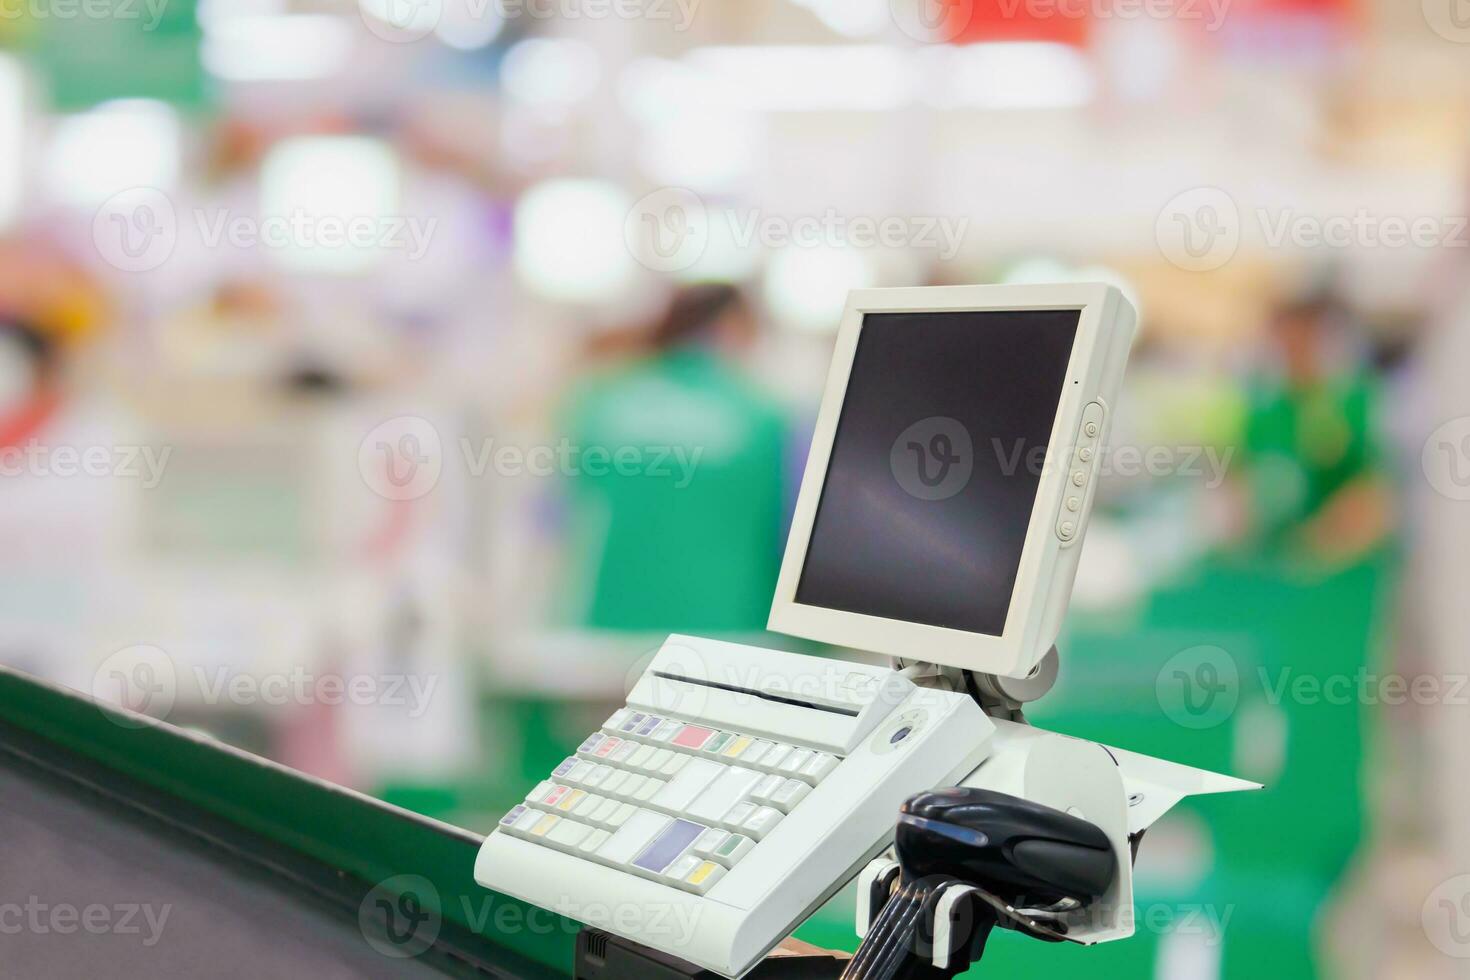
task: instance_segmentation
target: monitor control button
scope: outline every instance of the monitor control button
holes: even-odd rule
[[[1084,424],[1084,431],[1087,436],[1095,438],[1098,434],[1100,430],[1099,424],[1095,421],[1090,421]]]
[[[1069,496],[1066,501],[1066,508],[1070,511],[1075,512],[1079,510],[1081,502],[1077,496]]]
[[[1084,471],[1080,470],[1075,470],[1071,476],[1071,481],[1074,486],[1081,487],[1086,483],[1086,475]]]

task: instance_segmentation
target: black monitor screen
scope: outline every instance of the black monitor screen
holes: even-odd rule
[[[796,597],[801,604],[998,636],[1002,634],[1080,314],[1078,310],[875,313],[865,315]]]

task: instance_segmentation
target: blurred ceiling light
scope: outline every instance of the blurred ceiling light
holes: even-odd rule
[[[1016,262],[1007,269],[1001,278],[1002,283],[1015,284],[1050,284],[1074,281],[1078,281],[1074,267],[1062,260],[1049,257],[1040,256],[1022,259]]]
[[[350,274],[368,270],[383,260],[385,244],[401,216],[401,171],[395,151],[382,140],[363,137],[314,136],[285,139],[273,146],[262,162],[260,181],[260,218],[290,226],[285,243],[268,244],[271,255],[286,267],[300,270]],[[345,225],[369,223],[379,231],[371,244],[350,240],[319,240],[327,234],[328,223]]]
[[[790,328],[808,332],[829,332],[837,329],[848,290],[875,285],[876,275],[871,255],[850,246],[788,247],[773,253],[768,264],[764,286],[765,302],[776,319]]]
[[[196,19],[201,29],[207,32],[215,29],[228,21],[254,17],[277,15],[287,13],[287,0],[198,0],[196,11]]]
[[[708,209],[708,236],[703,251],[689,268],[675,270],[674,277],[687,282],[742,282],[754,275],[764,252],[758,241],[741,242],[737,237],[737,221],[717,205],[712,204]]]
[[[596,51],[586,42],[564,39],[530,38],[518,42],[507,51],[501,65],[501,82],[507,94],[518,101],[543,106],[566,107],[585,99],[596,91],[601,75],[601,69]]]
[[[82,113],[62,118],[56,125],[46,152],[45,179],[48,192],[58,202],[80,208],[94,208],[121,191],[144,186],[167,192],[177,181],[181,160],[181,124],[175,111],[163,102],[142,99],[109,101]]]
[[[632,118],[651,123],[675,120],[690,113],[713,108],[717,101],[708,75],[695,69],[685,62],[653,57],[641,57],[629,62],[622,70],[618,79],[618,95],[624,109]]]
[[[288,14],[223,18],[205,31],[200,55],[205,68],[216,77],[236,81],[300,80],[331,77],[346,68],[352,51],[353,35],[348,22],[339,17],[317,14]]]
[[[606,181],[586,179],[555,179],[539,183],[523,194],[517,203],[514,222],[514,265],[517,275],[530,290],[552,300],[589,303],[619,297],[637,280],[638,267],[626,245],[623,230],[634,203],[622,189]]]
[[[916,92],[918,79],[913,61],[905,51],[881,45],[846,44],[817,46],[716,46],[697,48],[686,56],[692,66],[709,74],[716,87],[718,97],[728,105],[743,105],[751,109],[771,111],[891,110],[911,103]]]
[[[926,94],[935,104],[966,106],[988,109],[1063,108],[1086,105],[1093,100],[1096,87],[1094,76],[1083,52],[1068,45],[1046,42],[997,42],[931,48],[927,56],[941,58],[944,84],[926,86]]]
[[[0,54],[0,230],[15,223],[19,215],[24,176],[25,83],[24,74],[19,62],[7,55]]]
[[[457,50],[470,51],[488,46],[501,34],[504,24],[501,5],[483,0],[444,0],[442,13],[434,29],[435,35],[446,45]]]
[[[793,0],[797,5],[808,9],[832,30],[841,35],[850,37],[873,36],[881,34],[892,22],[887,0]]]
[[[695,191],[724,191],[732,189],[748,175],[753,163],[752,148],[757,138],[756,128],[747,115],[739,113],[727,113],[716,110],[708,113],[684,113],[658,125],[646,128],[638,142],[638,161],[643,172],[658,184],[685,187]]]

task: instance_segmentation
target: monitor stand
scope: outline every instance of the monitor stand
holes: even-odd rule
[[[895,667],[905,672],[919,686],[940,686],[950,690],[968,692],[989,716],[1026,724],[1024,705],[1037,701],[1055,687],[1059,672],[1059,653],[1054,644],[1026,678],[1015,678],[976,672],[922,662],[894,658]]]

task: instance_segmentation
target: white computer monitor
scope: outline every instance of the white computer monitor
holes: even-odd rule
[[[857,290],[847,300],[769,620],[773,631],[867,651],[1011,677],[1027,677],[1055,641],[1071,592],[1108,428],[1136,325],[1136,313],[1116,288],[1101,284],[1031,284]]]

